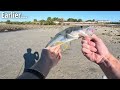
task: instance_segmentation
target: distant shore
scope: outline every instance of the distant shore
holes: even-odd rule
[[[45,28],[43,29],[47,28],[45,29],[52,28],[60,28],[62,26],[60,25],[23,25],[9,24],[0,24],[0,32],[7,32],[14,31],[25,30],[34,29],[38,29]],[[65,27],[66,27],[66,26],[65,25]],[[67,27],[68,27],[68,26],[67,25]]]
[[[16,31],[23,30],[34,29],[38,29],[45,28],[43,29],[48,28],[46,29],[51,28],[61,28],[59,27],[63,28],[61,27],[67,27],[76,26],[76,25],[33,25],[35,24],[31,25],[29,25],[25,24],[27,25],[23,25],[9,24],[0,24],[0,32],[5,32]],[[82,25],[78,25],[77,26],[90,25],[97,26],[101,26],[112,27],[119,28],[120,26],[119,24],[113,25],[109,24],[103,25],[105,24],[93,24],[95,25],[91,24],[80,24]]]

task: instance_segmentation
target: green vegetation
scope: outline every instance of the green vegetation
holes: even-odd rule
[[[69,18],[66,20],[69,22],[77,22],[77,19]]]
[[[108,22],[110,23],[106,23],[109,24],[120,24],[120,22]]]
[[[46,23],[45,21],[45,25],[55,25],[55,24],[52,18],[50,17],[48,17]]]
[[[6,22],[7,24],[11,23],[10,20],[7,20]]]
[[[80,19],[68,18],[67,21],[70,22],[82,22],[82,19]]]
[[[35,19],[31,22],[32,21],[27,21],[23,22],[13,21],[8,20],[4,23],[9,24],[24,24],[22,25],[28,24],[32,24],[45,25],[62,25],[64,21],[69,22],[82,22],[82,19],[79,19],[69,18],[66,20],[62,19],[64,18],[52,17],[54,18],[48,17],[47,20],[39,20]]]
[[[95,19],[91,20],[87,20],[86,22],[95,22]]]
[[[78,19],[78,22],[82,22],[82,19]]]
[[[9,24],[24,24],[22,25],[28,24],[32,24],[32,22],[30,21],[26,22],[28,21],[23,22],[13,21],[8,20],[4,23]]]
[[[83,22],[83,20],[81,19],[69,18],[66,20],[65,20],[62,18],[55,17],[51,18],[53,17],[49,17],[45,20],[42,19],[42,20],[33,19],[33,21],[26,21],[22,22],[14,21],[7,20],[6,22],[1,21],[0,23],[13,24],[20,24],[25,25],[28,24],[26,25],[33,24],[37,25],[35,24],[40,25],[63,25],[63,22]],[[120,20],[117,22],[105,22],[103,23],[110,24],[120,24]],[[98,22],[94,19],[90,20],[86,20],[85,22]]]
[[[45,25],[55,25],[57,24],[53,22],[56,21],[61,22],[61,18],[53,17],[55,18],[48,17],[47,20],[39,20],[35,19],[31,22],[32,21],[24,21],[24,22],[12,21],[8,20],[4,23],[9,24],[24,24],[22,25],[28,24],[32,24]]]
[[[37,18],[36,20],[35,18],[33,22],[37,22]]]

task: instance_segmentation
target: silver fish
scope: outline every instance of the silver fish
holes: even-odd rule
[[[70,27],[56,34],[54,38],[48,42],[48,45],[47,43],[46,47],[51,46],[57,45],[60,44],[60,45],[64,44],[68,42],[70,42],[76,39],[80,39],[78,38],[89,35],[92,35],[94,31],[94,28],[89,26],[77,26],[75,27]]]

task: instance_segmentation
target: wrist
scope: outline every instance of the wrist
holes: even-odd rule
[[[113,55],[109,53],[108,55],[104,56],[103,57],[99,63],[98,64],[98,65],[102,65],[103,64],[107,67],[111,67],[111,62],[113,62],[114,58],[114,56]]]
[[[120,64],[119,60],[118,60],[111,54],[109,55],[108,56],[103,58],[101,62],[101,63],[98,64],[106,75],[109,79],[115,79],[120,78],[120,72],[119,74],[120,68]]]
[[[110,52],[108,55],[104,56],[105,61],[106,60],[109,60],[113,58],[114,57]]]
[[[47,63],[46,63],[45,59],[44,61],[40,60],[31,68],[38,71],[44,75],[45,78],[47,76],[49,72],[52,67]]]
[[[101,61],[98,63],[96,64],[101,64],[105,62],[109,62],[113,57],[114,56],[110,53],[104,56],[102,56]]]

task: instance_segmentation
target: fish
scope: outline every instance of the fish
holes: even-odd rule
[[[76,26],[72,27],[69,27],[62,31],[56,34],[48,43],[45,47],[51,46],[50,47],[57,45],[63,45],[64,44],[72,41],[80,38],[86,36],[91,36],[94,32],[95,29],[93,27],[89,26]]]

